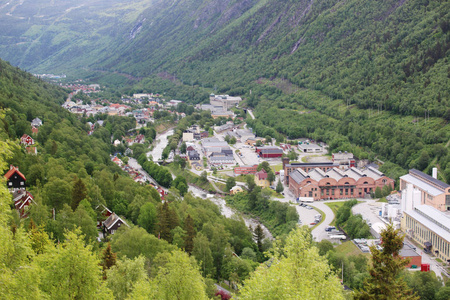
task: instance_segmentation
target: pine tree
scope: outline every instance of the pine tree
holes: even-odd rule
[[[168,202],[164,202],[164,203],[160,208],[160,212],[158,216],[158,229],[157,231],[159,235],[159,237],[169,242],[170,244],[172,241],[172,237],[171,230],[178,226],[179,226],[179,221],[177,213],[169,207]]]
[[[194,225],[194,221],[189,214],[188,215],[185,220],[184,225],[184,229],[187,233],[185,237],[184,244],[185,251],[190,255],[191,254],[194,247],[194,240],[196,232],[195,231]]]
[[[283,192],[284,188],[280,180],[279,180],[276,187],[276,192],[279,193]]]
[[[72,190],[72,200],[71,207],[73,211],[75,211],[82,200],[86,198],[87,194],[87,189],[85,185],[81,179],[79,178],[75,183]]]
[[[265,236],[262,227],[261,228],[260,224],[258,224],[255,229],[254,232],[254,237],[256,241],[258,249],[262,254],[263,251],[262,246],[262,242]]]
[[[109,242],[105,250],[103,251],[102,256],[103,280],[104,279],[106,279],[106,271],[116,264],[117,257],[116,253],[113,252],[111,248],[111,244]]]
[[[379,300],[402,299],[415,300],[419,298],[413,294],[412,290],[407,287],[406,282],[398,275],[405,267],[409,263],[409,259],[404,259],[399,256],[399,252],[403,245],[404,236],[400,235],[398,229],[394,229],[391,223],[381,233],[383,250],[378,250],[374,245],[370,247],[372,255],[372,266],[369,270],[370,276],[364,285],[364,290],[358,291],[354,293],[354,299],[368,299]]]

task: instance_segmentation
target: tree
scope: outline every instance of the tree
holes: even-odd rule
[[[153,203],[149,202],[147,202],[140,208],[140,212],[139,216],[137,220],[138,225],[147,230],[147,232],[151,233],[154,231],[156,222],[157,220],[157,214],[156,209]]]
[[[122,259],[117,261],[117,264],[111,267],[107,272],[107,278],[106,283],[113,293],[115,299],[125,299],[130,292],[132,291],[134,283],[147,278],[147,274],[144,267],[145,261],[145,257],[141,256],[133,259],[129,259],[125,257]]]
[[[399,252],[403,246],[403,242],[404,236],[400,235],[400,231],[394,228],[392,224],[388,224],[386,228],[381,233],[383,250],[379,250],[374,246],[370,247],[372,255],[372,265],[369,270],[370,276],[364,285],[364,289],[354,293],[354,299],[418,299],[407,286],[404,280],[398,275],[410,261],[408,259],[404,259],[399,256]]]
[[[207,173],[206,171],[203,171],[200,176],[200,179],[202,183],[206,183],[208,182]]]
[[[250,194],[255,188],[256,186],[255,180],[254,182],[254,177],[251,175],[247,175],[246,179],[247,185],[247,187]]]
[[[202,276],[206,278],[208,275],[214,278],[214,269],[212,253],[210,247],[210,243],[205,235],[200,232],[196,236],[193,241],[194,245],[193,249],[192,254],[200,264],[200,269],[202,273]]]
[[[257,169],[259,172],[262,168],[263,169],[268,173],[272,170],[269,163],[266,161],[261,162],[258,166]]]
[[[320,256],[317,249],[312,246],[312,237],[308,228],[303,227],[294,229],[287,237],[285,246],[281,246],[280,241],[277,241],[273,253],[267,263],[261,265],[256,270],[244,283],[240,290],[240,299],[344,299],[343,290],[336,275],[331,270],[325,258]]]
[[[106,279],[106,271],[116,264],[117,258],[117,254],[112,251],[110,242],[108,243],[106,248],[103,250],[101,258],[102,259],[102,263],[101,263],[103,270],[103,279]]]
[[[159,237],[171,243],[172,241],[172,235],[171,230],[178,226],[179,224],[178,216],[177,216],[176,212],[169,207],[168,202],[163,202],[165,203],[160,206],[160,212],[158,215],[158,221],[157,230]]]
[[[97,298],[99,294],[108,295],[110,291],[102,286],[102,272],[99,259],[92,251],[92,245],[85,246],[84,239],[79,228],[73,232],[66,232],[64,242],[60,244],[37,257],[37,261],[42,271],[41,275],[40,288],[52,299],[80,299]]]
[[[130,295],[130,299],[159,299],[163,300],[182,299],[208,299],[206,292],[206,285],[198,269],[195,259],[190,258],[186,253],[176,250],[170,253],[166,252],[159,255],[156,260],[156,265],[159,265],[155,278],[151,280],[143,279],[139,280],[135,290]]]
[[[188,185],[186,180],[185,177],[181,176],[177,176],[173,182],[172,181],[172,186],[176,188],[180,193],[181,197],[182,195],[183,197],[188,190]]]
[[[233,136],[229,141],[230,144],[232,145],[236,144],[237,140],[236,141],[236,137]]]
[[[195,233],[194,221],[190,215],[191,214],[188,214],[184,222],[184,229],[186,233],[186,235],[184,239],[184,248],[186,252],[187,252],[190,256],[192,252],[194,247],[194,240],[196,232]]]
[[[262,243],[264,239],[265,235],[263,230],[259,223],[255,228],[254,233],[254,238],[256,241],[259,252],[263,252],[262,248],[263,244]]]
[[[275,182],[276,177],[272,170],[271,169],[268,173],[267,180],[268,180],[271,185],[274,180]]]
[[[228,177],[226,181],[226,190],[229,191],[236,185],[236,181],[234,177]]]
[[[375,198],[380,198],[384,195],[382,195],[382,191],[380,187],[376,187],[375,192]]]
[[[187,148],[187,146],[185,142],[182,142],[182,143],[180,147],[180,151],[182,154],[186,154]]]
[[[282,185],[281,180],[278,180],[278,182],[276,188],[276,192],[279,193],[283,192],[284,190],[283,183]]]

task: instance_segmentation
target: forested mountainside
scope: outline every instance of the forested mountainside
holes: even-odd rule
[[[73,2],[57,11],[65,13],[63,19],[53,15],[41,19],[38,11],[58,7],[42,0],[35,7],[25,1],[11,12],[11,5],[1,7],[1,20],[14,19],[21,31],[9,33],[8,39],[17,39],[0,47],[0,57],[8,56],[13,63],[36,71],[81,72],[92,75],[101,69],[103,75],[125,73],[140,81],[133,86],[132,91],[159,91],[175,98],[195,102],[206,101],[208,92],[242,95],[247,100],[242,104],[254,108],[258,119],[253,124],[259,134],[277,136],[281,134],[290,138],[310,137],[332,144],[331,150],[350,150],[360,157],[376,158],[397,164],[384,166],[394,178],[413,166],[429,173],[431,166],[438,166],[440,179],[450,181],[450,161],[448,151],[450,109],[449,24],[450,3],[446,1],[403,0],[399,1],[323,1],[277,1],[273,0],[223,1],[206,0],[152,1],[118,2],[101,10],[104,1],[85,2],[79,7]],[[34,26],[37,20],[49,20],[50,26]],[[28,12],[29,20],[19,11],[33,6]],[[44,46],[43,52],[33,47]],[[9,16],[3,13],[9,9]]]

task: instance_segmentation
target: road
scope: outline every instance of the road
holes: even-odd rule
[[[147,177],[148,180],[152,183],[158,186],[159,186],[155,180],[147,173],[137,161],[136,159],[130,157],[128,161],[128,165],[137,170],[138,172]]]
[[[313,228],[312,234],[314,239],[318,242],[324,239],[328,239],[328,235],[326,231],[325,230],[326,227],[330,225],[334,218],[335,217],[333,212],[330,207],[329,207],[323,202],[321,202],[317,201],[307,205],[309,205],[313,207],[315,207],[319,209],[324,212],[325,216],[325,218],[323,222],[314,229]]]

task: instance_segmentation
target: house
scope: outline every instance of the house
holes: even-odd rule
[[[346,151],[342,152],[342,151],[337,152],[339,153],[332,153],[332,161],[335,163],[340,165],[340,168],[345,168],[343,169],[354,167],[356,166],[356,162],[353,156],[353,153],[350,153]]]
[[[123,161],[116,156],[111,160],[120,167],[122,167],[123,163]]]
[[[37,135],[39,130],[38,131],[38,127],[32,127],[32,129],[31,130],[33,135]]]
[[[399,256],[405,259],[410,259],[410,261],[406,268],[411,268],[413,264],[417,267],[421,266],[422,262],[422,258],[421,255],[416,252],[414,247],[406,243],[404,243],[402,248],[399,253]]]
[[[26,147],[26,149],[27,153],[33,155],[37,155],[37,147]]]
[[[322,152],[322,147],[314,143],[305,142],[298,145],[298,148],[301,152],[306,153],[318,153]]]
[[[245,142],[245,144],[251,146],[255,146],[257,142],[258,141],[260,141],[263,145],[265,142],[265,138],[258,137],[254,138],[253,137],[249,137]]]
[[[239,186],[233,186],[235,187],[231,188],[229,192],[233,195],[233,194],[237,194],[238,193],[243,192],[243,188]]]
[[[209,134],[209,132],[207,131],[202,131],[200,134],[200,138],[203,139],[204,138],[208,138]]]
[[[37,118],[36,118],[32,120],[31,125],[33,127],[39,127],[43,125],[43,123],[41,119]]]
[[[283,151],[281,148],[275,147],[258,147],[257,146],[256,151],[261,158],[273,158],[280,157],[283,155]]]
[[[190,142],[194,140],[194,133],[192,132],[183,132],[182,141],[185,142]]]
[[[98,212],[97,224],[97,228],[101,228],[102,227],[104,222],[107,218],[113,214],[113,212],[107,208],[107,207],[102,204],[96,207],[96,211]]]
[[[217,107],[221,107],[222,110],[226,111],[231,108],[235,107],[242,101],[242,97],[234,97],[227,95],[217,95],[211,94],[210,97],[210,104],[213,106]]]
[[[237,167],[234,168],[234,174],[238,176],[239,175],[255,174],[257,173],[257,169],[258,165],[254,164],[256,165],[244,165]]]
[[[257,185],[263,188],[268,187],[270,186],[270,182],[267,180],[268,176],[268,174],[264,169],[260,169],[262,170],[258,172],[255,174],[255,181],[256,185]]]
[[[34,198],[29,191],[18,189],[20,190],[16,190],[13,194],[14,205],[16,210],[18,211],[20,218],[26,218],[28,217],[28,213],[29,207],[33,204],[37,204],[34,202]]]
[[[116,139],[114,142],[114,146],[116,146],[116,147],[120,145],[121,144],[120,140]]]
[[[20,172],[18,167],[15,167],[11,165],[9,171],[3,176],[6,178],[7,182],[7,186],[10,191],[15,191],[19,189],[21,189],[25,190],[25,183],[26,179],[24,175]]]
[[[123,225],[130,227],[127,223],[114,213],[112,213],[103,223],[103,229],[104,233],[109,234],[114,234],[116,230],[117,230]]]
[[[188,151],[188,157],[191,162],[193,160],[196,161],[200,160],[200,156],[198,152],[194,150],[190,151]]]
[[[20,140],[21,144],[26,145],[33,145],[34,143],[34,139],[29,136],[30,135],[24,134],[21,138]]]

